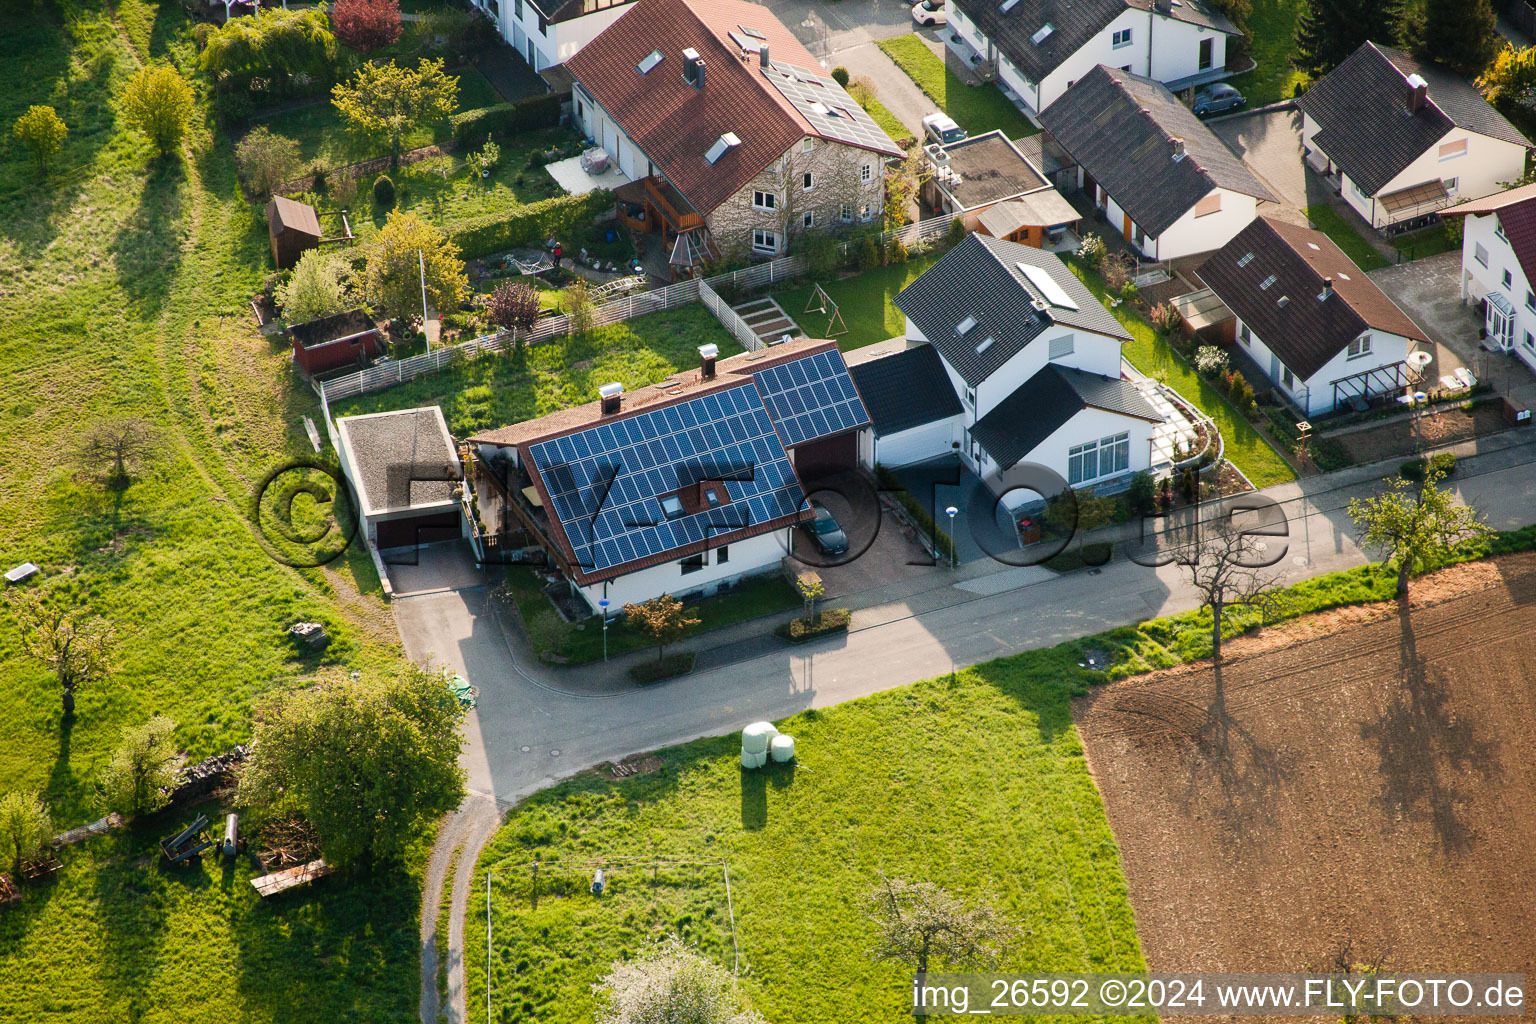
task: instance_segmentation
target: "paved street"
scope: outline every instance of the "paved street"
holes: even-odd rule
[[[913,25],[911,14],[912,3],[898,0],[839,0],[835,3],[824,0],[765,0],[764,4],[786,26],[790,28],[814,56],[832,66],[832,56],[853,47],[910,31]]]

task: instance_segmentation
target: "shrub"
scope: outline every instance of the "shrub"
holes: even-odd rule
[[[152,812],[169,802],[169,790],[174,786],[177,753],[172,741],[176,723],[164,716],[156,716],[143,726],[124,728],[121,743],[102,773],[101,782],[109,808],[131,818]]]
[[[387,174],[381,174],[374,182],[372,188],[372,198],[375,205],[385,208],[393,207],[396,200],[396,189],[392,180]]]
[[[1134,302],[1139,296],[1139,287],[1133,281],[1127,280],[1119,287],[1119,294],[1122,300],[1128,302]]]
[[[36,793],[11,792],[0,798],[0,855],[7,859],[13,873],[19,874],[22,864],[38,854],[52,834],[53,826],[48,811]]]
[[[344,311],[356,305],[352,286],[350,268],[334,249],[313,249],[304,253],[286,282],[276,288],[277,303],[290,323],[301,323]]]
[[[1399,476],[1412,482],[1420,482],[1426,477],[1426,469],[1432,470],[1444,476],[1448,476],[1454,473],[1456,462],[1455,453],[1442,452],[1407,461],[1399,467]]]
[[[1098,269],[1103,262],[1108,249],[1102,237],[1095,234],[1089,234],[1082,239],[1077,255],[1087,266],[1093,269]]]
[[[60,150],[69,130],[51,106],[33,105],[13,123],[13,136],[29,152],[40,168],[45,169],[50,161]]]
[[[873,236],[865,236],[858,250],[858,265],[861,270],[866,271],[881,265],[881,250]]]
[[[335,0],[330,12],[335,34],[341,41],[365,54],[375,49],[395,43],[400,37],[402,29],[400,9],[397,0]]]
[[[146,66],[129,79],[123,95],[123,110],[128,121],[146,134],[161,155],[169,154],[179,146],[186,133],[194,102],[192,87],[173,66],[162,64]]]
[[[547,238],[567,234],[576,226],[588,223],[601,212],[612,207],[612,193],[605,190],[595,190],[584,195],[562,195],[523,206],[510,207],[504,210],[461,221],[452,228],[450,236],[466,257],[478,256],[522,245],[540,244]]]
[[[694,664],[695,656],[693,652],[677,652],[655,661],[648,660],[630,667],[627,672],[631,680],[638,685],[644,686],[691,672]]]
[[[558,125],[560,116],[561,98],[558,94],[546,94],[512,103],[505,103],[460,112],[449,118],[449,125],[455,139],[460,146],[470,145],[488,135],[501,137]]]
[[[1218,347],[1210,345],[1203,345],[1196,351],[1194,362],[1195,367],[1200,374],[1208,379],[1216,377],[1228,368],[1229,362],[1227,353]]]
[[[197,60],[220,92],[262,93],[269,97],[314,94],[333,82],[339,62],[339,49],[325,13],[318,8],[301,11],[272,8],[254,16],[234,19],[205,34],[205,45]]]
[[[296,141],[271,132],[264,124],[249,131],[234,149],[237,173],[248,191],[259,199],[266,199],[291,177],[299,162],[300,148]],[[315,189],[322,187],[317,180]]]
[[[1134,514],[1143,515],[1153,511],[1156,498],[1155,481],[1149,471],[1143,471],[1133,475],[1125,495],[1127,504]]]
[[[841,86],[846,89],[850,81],[850,75],[847,69],[842,66],[836,66],[831,73],[831,77]]]
[[[1176,308],[1165,302],[1161,302],[1154,305],[1149,312],[1149,318],[1155,327],[1164,331],[1172,330],[1179,324],[1180,316]]]
[[[885,256],[887,264],[901,264],[906,262],[909,257],[908,249],[899,236],[893,238],[887,247]]]
[[[844,632],[848,629],[852,613],[847,609],[834,608],[824,610],[816,615],[797,618],[776,627],[774,631],[777,636],[796,642],[802,642],[833,633]]]
[[[967,232],[965,225],[962,218],[957,216],[951,222],[948,231],[948,240],[951,245],[957,244],[963,240]]]
[[[798,246],[800,253],[806,260],[809,275],[815,279],[823,279],[831,276],[839,270],[843,259],[837,241],[825,232],[811,231],[801,235]]]
[[[469,154],[466,158],[466,164],[477,177],[483,177],[496,166],[500,158],[500,148],[488,134],[484,145],[479,151]]]

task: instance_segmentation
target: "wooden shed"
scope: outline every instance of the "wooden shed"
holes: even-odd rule
[[[278,269],[286,269],[295,265],[305,251],[319,247],[322,237],[318,214],[314,207],[279,196],[273,196],[266,208],[272,254]]]
[[[296,364],[312,375],[350,365],[363,365],[378,353],[383,344],[378,325],[361,309],[355,309],[291,326],[289,330]]]

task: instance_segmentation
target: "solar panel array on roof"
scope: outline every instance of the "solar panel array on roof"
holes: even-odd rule
[[[597,424],[581,431],[531,445],[529,451],[580,567],[591,571],[614,567],[798,512],[805,498],[756,387],[738,386],[639,415]],[[730,503],[669,519],[659,501],[703,480],[724,480]]]
[[[869,424],[869,417],[838,350],[831,349],[765,369],[753,375],[764,404],[777,425],[784,444],[792,446]]]
[[[899,154],[892,141],[863,108],[831,78],[818,75],[808,69],[771,61],[771,67],[760,69],[765,78],[808,120],[823,137],[893,155]]]

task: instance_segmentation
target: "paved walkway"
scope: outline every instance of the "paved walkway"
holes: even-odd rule
[[[836,57],[836,63],[846,68],[852,78],[867,78],[872,82],[876,96],[905,127],[916,136],[922,137],[922,118],[937,111],[937,105],[922,92],[911,79],[875,43],[865,43],[840,52]]]

